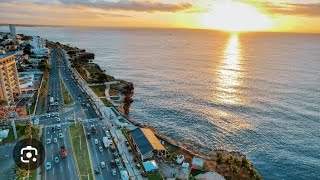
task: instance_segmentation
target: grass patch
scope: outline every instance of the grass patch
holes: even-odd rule
[[[66,88],[64,83],[63,83],[61,79],[60,80],[60,85],[62,93],[62,96],[64,104],[69,105],[73,103],[74,102],[69,92]]]
[[[80,175],[87,176],[85,175],[89,174],[89,179],[94,179],[93,176],[91,166],[87,144],[86,137],[83,128],[84,127],[80,124],[72,124],[69,129],[70,133],[73,150],[75,157],[77,165]],[[80,146],[80,142],[81,140],[81,144]]]
[[[119,100],[119,97],[110,97],[111,100]]]
[[[104,85],[99,85],[97,86],[89,86],[98,97],[105,97],[105,92],[106,86]]]
[[[106,107],[111,107],[112,105],[112,104],[108,99],[104,98],[100,98],[102,102],[103,102]]]
[[[119,120],[118,118],[119,122],[124,123],[125,123],[125,122],[124,118],[119,118]]]
[[[30,171],[29,180],[36,180],[37,178],[37,169]]]
[[[149,180],[163,180],[163,178],[159,172],[153,172],[155,173],[150,173],[147,175],[148,179]]]
[[[118,116],[120,115],[117,110],[116,110],[113,108],[111,108],[111,109],[117,117]]]

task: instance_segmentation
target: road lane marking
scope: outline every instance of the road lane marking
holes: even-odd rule
[[[54,168],[52,168],[53,170],[53,176],[54,174]]]

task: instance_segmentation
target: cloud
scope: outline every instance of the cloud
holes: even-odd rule
[[[262,9],[266,11],[270,14],[285,15],[293,15],[311,17],[316,17],[320,16],[320,3],[291,3],[285,2],[275,3],[263,1],[242,0],[241,0],[239,1],[253,5],[257,7],[261,7]]]
[[[141,0],[117,0],[119,1],[111,0],[106,1],[104,0],[55,0],[54,2],[50,1],[37,1],[33,2],[33,3],[45,5],[46,4],[50,4],[54,3],[56,4],[60,4],[64,6],[79,6],[90,7],[108,10],[118,10],[131,11],[152,12],[176,12],[186,10],[192,8],[192,4],[187,2],[183,3],[173,4],[175,3],[162,3],[157,1]]]

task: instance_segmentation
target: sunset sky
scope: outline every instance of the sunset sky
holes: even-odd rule
[[[307,32],[320,33],[320,0],[216,0],[0,0],[0,24],[7,24],[55,25],[76,26],[122,27],[147,27],[213,29],[228,31],[274,31],[297,32]]]

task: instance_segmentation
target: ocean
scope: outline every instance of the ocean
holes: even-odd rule
[[[320,35],[312,34],[266,33],[253,33],[231,34],[205,30],[159,29],[113,29],[91,28],[18,27],[16,32],[31,35],[40,35],[50,40],[57,41],[86,49],[96,55],[95,61],[110,74],[116,77],[133,82],[135,87],[134,102],[131,107],[130,115],[139,121],[153,126],[168,136],[202,152],[211,153],[216,148],[239,151],[247,156],[265,179],[320,179]],[[9,31],[7,27],[0,27],[0,31]]]

